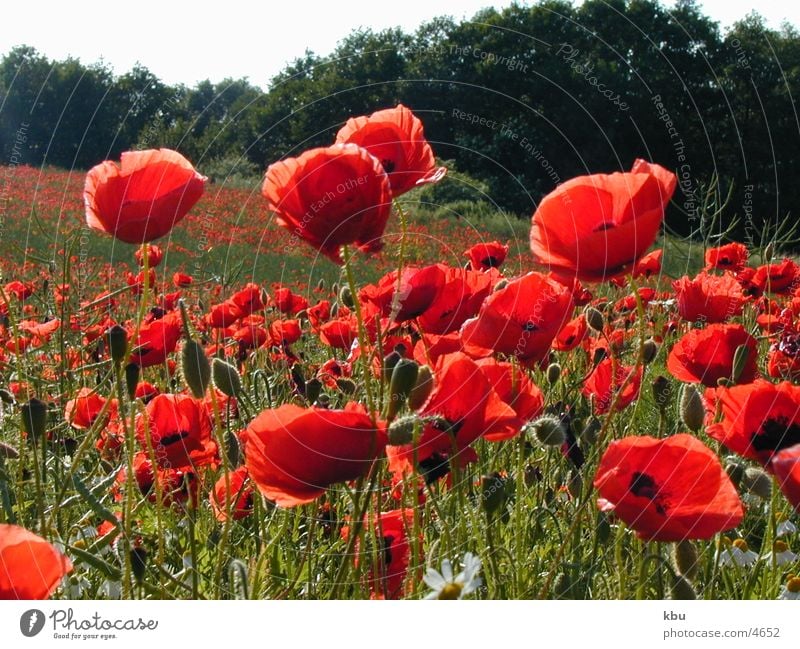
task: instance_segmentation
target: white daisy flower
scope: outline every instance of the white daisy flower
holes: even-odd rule
[[[783,520],[778,523],[776,530],[776,536],[780,537],[789,535],[793,534],[797,532],[797,527],[792,521],[788,520]]]
[[[773,549],[772,551],[764,555],[763,559],[771,564],[774,555],[775,565],[780,566],[795,562],[798,558],[798,555],[790,550],[785,542],[779,540],[774,542]]]
[[[113,600],[117,600],[121,598],[121,582],[107,579],[101,584],[101,591],[107,599]]]
[[[777,599],[796,600],[800,600],[800,577],[790,577],[787,582],[787,583],[782,589]]]
[[[423,579],[426,584],[434,590],[424,599],[437,599],[448,600],[461,599],[475,591],[482,583],[482,579],[478,576],[481,566],[480,558],[470,553],[466,553],[463,560],[464,569],[454,577],[450,561],[446,559],[442,561],[441,573],[432,568],[428,569]]]
[[[753,566],[756,562],[758,558],[758,554],[750,550],[744,539],[736,539],[731,546],[723,550],[719,556],[719,564],[723,566],[729,566],[734,565],[740,567],[746,567]]]

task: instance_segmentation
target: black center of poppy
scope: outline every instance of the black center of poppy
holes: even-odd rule
[[[603,222],[594,229],[594,232],[605,231],[611,229],[612,229],[616,226],[613,223],[609,222]]]
[[[448,458],[438,453],[435,453],[427,458],[419,461],[419,469],[423,476],[426,484],[430,484],[434,482],[438,479],[448,474],[450,471]]]
[[[522,327],[523,331],[530,332],[536,331],[539,327],[532,321],[529,320],[523,324]]]
[[[759,452],[768,451],[774,451],[774,452],[800,444],[800,426],[795,422],[790,422],[784,417],[777,417],[779,418],[766,419],[759,430],[754,433],[751,438],[751,443],[754,449]]]
[[[646,498],[652,502],[658,513],[664,515],[665,511],[663,505],[659,502],[660,498],[659,488],[653,478],[645,473],[635,471],[632,475],[629,487],[629,491],[635,495],[641,497]]]
[[[389,159],[384,159],[380,161],[382,165],[387,174],[389,174],[393,172],[396,166],[394,161]]]
[[[173,434],[160,438],[160,444],[166,446],[178,442],[183,439],[189,436],[189,432],[185,431],[179,431]]]
[[[385,535],[382,540],[383,544],[384,562],[384,566],[387,567],[391,565],[392,557],[391,546],[394,540],[394,536],[390,535]]]
[[[500,264],[497,259],[493,256],[488,256],[480,261],[482,265],[488,267],[498,267]]]

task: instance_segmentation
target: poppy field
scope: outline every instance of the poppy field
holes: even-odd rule
[[[463,218],[434,219],[419,193],[452,180],[425,137],[423,121],[399,104],[347,120],[332,143],[271,163],[258,186],[248,189],[212,183],[185,156],[169,149],[134,150],[84,171],[5,167],[0,247],[0,599],[800,599],[797,522],[800,509],[800,269],[786,243],[794,233],[780,230],[759,244],[733,241],[710,200],[701,217],[715,225],[699,240],[679,242],[664,237],[664,217],[679,180],[656,160],[635,159],[627,170],[574,177],[539,199],[531,219],[493,227]],[[692,251],[676,264],[676,249]]]

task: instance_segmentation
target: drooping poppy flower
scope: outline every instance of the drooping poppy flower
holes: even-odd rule
[[[722,275],[712,275],[701,271],[694,279],[689,279],[687,275],[671,283],[676,293],[678,308],[681,318],[690,322],[700,321],[710,323],[722,323],[733,317],[741,314],[745,300],[741,287],[732,274],[727,272]]]
[[[147,405],[143,416],[138,416],[136,424],[136,437],[143,451],[147,454],[152,447],[158,465],[176,468],[195,467],[216,463],[217,447],[211,436],[212,426],[208,412],[202,402],[188,395],[160,394],[152,399]]]
[[[734,355],[738,347],[745,346],[747,350],[746,360],[736,383],[750,383],[758,376],[757,359],[757,341],[740,324],[712,324],[704,329],[692,329],[681,338],[671,350],[667,360],[667,368],[672,375],[679,380],[691,383],[700,383],[709,387],[716,387],[718,379],[723,378],[732,379]]]
[[[364,149],[354,144],[337,144],[330,147],[309,150],[299,156],[274,163],[268,168],[262,190],[271,211],[275,212],[277,223],[288,230],[296,241],[301,238],[339,265],[343,263],[340,251],[341,246],[354,244],[364,252],[379,252],[383,245],[381,238],[390,214],[391,194],[388,178],[379,161]]]
[[[564,285],[538,273],[532,272],[510,282],[503,288],[493,293],[484,301],[476,318],[466,322],[461,330],[462,341],[466,352],[482,355],[497,352],[510,356],[514,356],[524,363],[534,363],[540,361],[548,352],[552,341],[568,320],[573,308],[572,294]]]
[[[530,239],[532,252],[536,261],[567,277],[575,277],[591,281],[600,281],[625,273],[646,252],[657,236],[668,203],[678,182],[676,176],[662,167],[637,159],[630,172],[581,176],[565,182],[544,198],[533,215]]]
[[[365,559],[369,564],[369,586],[372,599],[400,599],[404,594],[403,587],[408,570],[411,551],[411,544],[408,531],[413,529],[414,510],[406,509],[379,513],[377,519],[371,515],[370,520],[380,548],[375,566],[372,562],[372,557],[368,554],[362,558],[359,547],[356,548],[357,555],[356,564]],[[347,540],[350,534],[350,526],[344,526],[341,531],[342,537]]]
[[[73,570],[70,560],[44,539],[18,525],[0,524],[0,600],[40,600],[47,599],[57,587],[65,575]]]
[[[688,434],[678,434],[666,439],[658,439],[648,436],[633,436],[611,442],[602,457],[593,482],[599,493],[598,506],[603,511],[612,512],[637,532],[640,538],[655,541],[679,541],[691,539],[708,539],[720,532],[734,528],[741,522],[744,512],[738,493],[716,455],[699,440]]]
[[[108,233],[120,240],[129,243],[142,243],[152,241],[165,235],[182,219],[201,197],[207,179],[195,171],[190,162],[177,152],[168,149],[131,151],[121,153],[121,166],[108,160],[92,168],[87,174],[84,191],[87,224],[93,229]]]
[[[485,270],[491,268],[499,268],[505,260],[508,254],[509,246],[496,241],[476,244],[464,252],[469,259],[472,270]]]
[[[616,411],[622,410],[638,398],[642,376],[642,369],[635,371],[636,367],[623,366],[608,356],[598,364],[586,380],[582,389],[582,393],[586,398],[594,397],[594,409],[596,414],[603,414],[608,412],[616,400]],[[624,383],[625,387],[617,399],[617,393]]]
[[[353,480],[367,473],[373,461],[382,454],[386,443],[385,425],[380,421],[376,425],[361,405],[352,402],[342,410],[315,408],[302,408],[293,404],[285,404],[275,409],[265,410],[252,421],[241,435],[249,475],[262,494],[282,507],[291,507],[313,501],[334,484]]]
[[[518,425],[498,432],[490,432],[483,436],[489,441],[502,441],[514,437],[525,423],[533,420],[542,412],[544,405],[544,397],[540,389],[528,378],[527,374],[518,367],[508,362],[499,362],[492,358],[487,358],[476,361],[480,369],[500,398],[507,404],[513,408],[519,419]]]
[[[226,522],[228,509],[233,520],[240,520],[251,514],[253,509],[253,487],[249,484],[246,466],[240,466],[228,474],[228,479],[224,474],[219,478],[210,494],[210,503],[216,519],[221,522]]]
[[[769,468],[774,475],[781,490],[797,512],[800,513],[800,444],[798,444],[777,452],[772,458]]]
[[[759,379],[750,384],[728,387],[721,387],[706,391],[709,412],[713,413],[721,407],[722,421],[707,426],[707,433],[732,451],[746,458],[756,460],[766,467],[777,452],[800,443],[800,387],[787,382],[775,384]]]
[[[718,247],[708,249],[705,254],[705,261],[706,265],[705,270],[729,270],[735,273],[743,269],[747,261],[749,254],[747,247],[743,244],[735,242]]]
[[[349,119],[337,134],[336,144],[352,143],[363,148],[380,161],[389,178],[392,194],[396,197],[421,184],[437,182],[446,174],[446,167],[436,167],[433,151],[425,138],[422,122],[406,107],[399,103],[396,108],[380,110],[370,115]]]
[[[431,418],[424,427],[416,446],[416,460],[420,462],[436,454],[452,457],[468,447],[481,436],[493,436],[498,439],[514,436],[519,431],[520,420],[513,408],[502,400],[478,364],[466,354],[457,352],[439,358],[434,368],[435,385],[427,401],[419,411],[420,416]],[[414,445],[395,447],[395,451],[390,460],[390,467],[393,471],[414,457],[415,449]]]

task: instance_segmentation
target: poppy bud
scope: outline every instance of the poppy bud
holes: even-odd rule
[[[600,543],[603,544],[609,540],[611,535],[611,526],[609,522],[608,517],[604,512],[598,512],[598,518],[596,528],[597,537]]]
[[[292,380],[297,390],[301,394],[305,394],[305,389],[306,383],[305,378],[298,364],[297,363],[292,366],[290,371]]]
[[[353,395],[356,391],[356,386],[355,382],[349,379],[343,378],[339,378],[336,382],[338,387],[340,391],[347,395]]]
[[[127,354],[127,330],[118,324],[113,326],[108,330],[107,335],[110,352],[113,362],[117,365],[123,361]]]
[[[540,469],[536,466],[531,464],[527,464],[524,470],[523,479],[525,484],[529,489],[540,482],[542,478],[542,474]]]
[[[409,408],[412,410],[417,410],[423,407],[434,387],[434,378],[431,368],[427,365],[422,365],[418,367],[416,383],[412,389],[408,401]]]
[[[595,416],[591,416],[584,426],[580,435],[582,440],[589,444],[593,444],[596,442],[598,433],[602,427],[600,422]]]
[[[544,415],[539,418],[528,425],[528,429],[537,439],[543,446],[560,446],[566,441],[566,435],[560,418],[550,415]]]
[[[420,419],[417,415],[412,414],[396,418],[390,425],[388,429],[388,444],[395,446],[408,444],[413,441],[415,426]]]
[[[495,284],[493,288],[493,292],[497,292],[501,290],[507,286],[508,284],[508,280],[504,278],[500,280]],[[468,267],[469,269],[469,264]]]
[[[736,349],[733,356],[732,374],[731,379],[735,384],[740,378],[748,360],[749,353],[749,349],[747,345],[739,345]]]
[[[138,385],[140,377],[140,366],[135,363],[131,363],[125,366],[125,376],[128,395],[132,402],[135,398],[136,389]]]
[[[316,407],[323,408],[328,408],[330,404],[330,397],[326,394],[322,392],[317,398],[314,404]]]
[[[33,397],[27,403],[20,406],[23,428],[26,432],[30,441],[37,441],[45,436],[47,431],[47,407],[45,403]]]
[[[547,368],[546,374],[548,383],[551,385],[553,385],[558,382],[561,374],[561,366],[557,363],[551,363]]]
[[[745,468],[742,464],[732,461],[725,465],[725,470],[734,485],[738,488],[744,478]]]
[[[322,291],[325,289],[326,285],[325,279],[324,278],[320,278],[316,286],[317,290]]]
[[[5,389],[0,389],[0,400],[4,403],[11,405],[15,404],[15,399],[13,394],[9,391]]]
[[[648,338],[650,339],[645,340],[643,347],[643,360],[645,364],[649,364],[654,360],[658,353],[659,349],[658,345],[652,338]]]
[[[774,242],[770,241],[766,246],[764,250],[763,257],[763,262],[768,263],[772,259],[774,252]]]
[[[308,319],[308,311],[305,309],[301,309],[303,310],[298,311],[296,315],[296,319],[301,320]]]
[[[322,389],[322,382],[318,379],[314,377],[308,380],[305,387],[306,390],[305,395],[308,402],[312,403],[316,402],[319,396]]]
[[[339,290],[339,286],[337,282],[334,282],[331,287],[331,290],[333,294],[338,294]]]
[[[418,377],[419,367],[415,361],[408,359],[400,359],[395,365],[392,373],[389,391],[389,400],[387,412],[387,420],[391,421],[396,415],[400,408],[405,404],[415,385]]]
[[[136,582],[140,584],[143,580],[145,575],[147,559],[147,550],[143,547],[137,547],[132,549],[130,553],[131,563],[131,569]]]
[[[720,387],[730,387],[734,384],[732,380],[730,378],[726,377],[719,377],[717,380],[717,385]]]
[[[605,348],[599,347],[594,350],[592,362],[594,366],[600,364],[607,356],[607,352]]]
[[[382,380],[388,383],[391,379],[394,368],[397,363],[401,358],[401,354],[396,351],[392,351],[384,357],[382,368]]]
[[[668,379],[662,375],[658,375],[652,382],[652,390],[654,398],[658,407],[662,412],[665,411],[671,400],[672,394],[672,386]]]
[[[674,567],[679,574],[691,581],[695,580],[698,570],[699,554],[696,546],[691,540],[687,539],[674,543],[672,555]]]
[[[590,328],[597,332],[602,333],[604,326],[604,318],[601,312],[597,309],[591,306],[587,306],[584,311],[584,315],[587,323]]]
[[[741,488],[765,500],[770,499],[772,492],[772,482],[769,476],[759,468],[753,467],[745,469],[741,482]]]
[[[572,581],[568,574],[562,572],[558,574],[554,582],[553,589],[553,593],[556,599],[572,599]]]
[[[505,479],[498,473],[481,476],[481,505],[489,519],[501,508],[505,501]]]
[[[211,368],[202,346],[196,341],[191,338],[185,341],[181,351],[181,367],[184,380],[195,398],[199,399],[203,397],[210,382],[211,374]]]
[[[352,309],[354,306],[354,301],[353,297],[352,292],[349,286],[345,285],[341,287],[338,295],[339,301],[344,305]]]
[[[683,422],[692,432],[698,432],[703,426],[705,415],[705,410],[702,399],[698,390],[693,384],[685,384],[682,391],[680,405],[680,414]]]
[[[219,358],[214,358],[212,365],[212,374],[214,385],[224,394],[229,397],[236,397],[242,390],[241,378],[237,369],[232,365]]]
[[[0,441],[0,459],[15,459],[19,458],[19,452],[14,447],[4,443]]]
[[[572,497],[576,499],[580,498],[583,488],[583,479],[579,471],[573,469],[570,473],[569,479],[567,483],[567,490]]]
[[[676,600],[693,600],[697,599],[697,595],[689,580],[683,576],[678,574],[673,574],[670,590],[671,594],[671,599]]]
[[[334,303],[331,307],[330,313],[331,317],[335,319],[338,315],[339,311],[339,305],[338,303]]]

